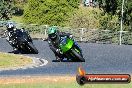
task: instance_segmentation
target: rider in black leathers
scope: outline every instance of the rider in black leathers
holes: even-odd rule
[[[6,24],[7,31],[6,29],[5,35],[8,37],[6,38],[9,43],[13,48],[14,51],[17,51],[16,45],[17,47],[17,45],[14,39],[16,36],[15,36],[17,31],[21,31],[24,32],[25,31],[24,28],[20,29],[17,29],[15,25],[13,24],[15,23],[10,22]],[[30,36],[27,37],[29,37],[29,41],[32,42],[32,40]]]

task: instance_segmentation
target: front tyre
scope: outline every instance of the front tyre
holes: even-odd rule
[[[36,48],[33,44],[33,43],[30,42],[26,45],[29,45],[27,47],[29,48],[31,53],[36,54],[38,54],[38,50]]]
[[[72,48],[71,53],[75,56],[74,61],[85,62],[85,59],[81,56],[83,55],[81,55],[73,49]]]

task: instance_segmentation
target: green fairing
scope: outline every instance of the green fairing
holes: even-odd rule
[[[67,38],[66,44],[65,45],[61,45],[60,43],[60,47],[63,52],[64,53],[68,51],[68,50],[72,48],[74,41],[71,39]]]

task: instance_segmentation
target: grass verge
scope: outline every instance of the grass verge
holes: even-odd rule
[[[83,86],[81,86],[77,84],[74,76],[47,76],[49,77],[45,76],[40,76],[42,77],[29,77],[13,78],[8,79],[10,78],[5,79],[7,78],[0,78],[0,88],[132,88],[132,84],[131,83],[129,84],[86,84]]]
[[[19,23],[23,23],[22,16],[12,16],[11,20],[16,22]]]
[[[24,56],[11,54],[1,53],[0,54],[0,68],[9,68],[22,66],[32,63],[32,59]]]

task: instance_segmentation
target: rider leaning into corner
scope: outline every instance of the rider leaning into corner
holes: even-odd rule
[[[52,26],[48,28],[48,43],[49,43],[49,46],[50,48],[54,52],[57,61],[62,61],[64,59],[64,56],[59,47],[59,44],[60,44],[60,39],[61,39],[61,37],[64,37],[67,36],[69,38],[73,39],[73,37],[72,34],[69,33],[61,32],[58,30],[58,28],[54,26]],[[79,46],[76,44],[76,48],[79,48]],[[75,42],[76,43],[76,42]]]
[[[12,46],[14,51],[17,51],[17,48],[15,47],[16,45],[14,39],[15,34],[17,31],[18,30],[19,30],[23,32],[25,31],[23,27],[22,29],[17,29],[14,23],[10,22],[9,21],[6,25],[6,28],[5,35],[8,37],[6,38],[10,45]],[[29,35],[29,39],[32,43],[32,40],[30,36]]]

